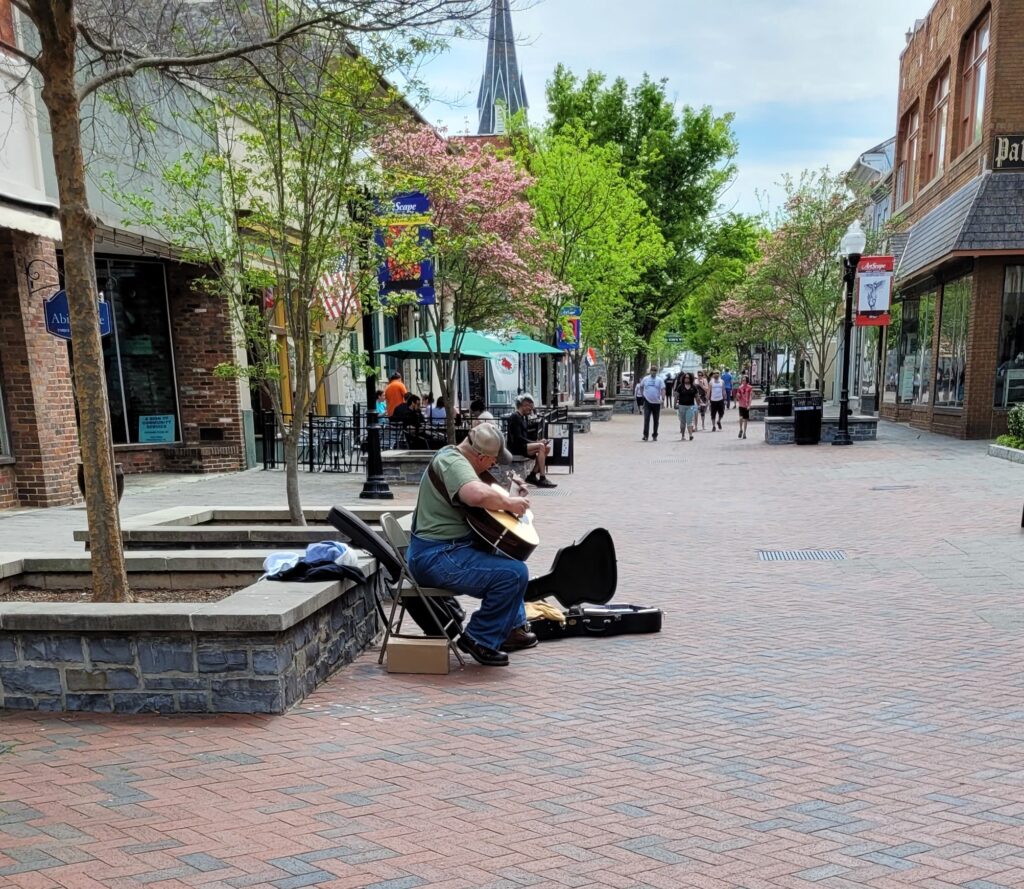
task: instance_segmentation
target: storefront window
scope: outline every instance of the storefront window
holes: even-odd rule
[[[2,388],[0,388],[0,458],[10,457],[11,455],[6,423],[6,418]]]
[[[1016,403],[1024,402],[1024,266],[1007,266],[1005,272],[995,386],[995,407],[1007,407]]]
[[[900,402],[899,393],[900,349],[902,338],[902,328],[903,302],[897,302],[892,305],[890,312],[890,323],[886,329],[885,338],[884,375],[885,383],[883,399],[885,403],[894,404]]]
[[[150,444],[173,443],[181,440],[164,271],[162,263],[115,259],[96,259],[98,286],[105,299],[110,302],[114,321],[112,335],[103,338],[103,343],[113,436],[115,444]]]
[[[879,341],[881,334],[881,327],[859,327],[859,346],[857,354],[859,355],[857,393],[859,397],[873,404],[877,391],[877,382],[876,378]]]
[[[967,349],[968,322],[972,284],[972,276],[967,276],[944,285],[939,328],[939,337],[935,381],[935,406],[963,407]]]
[[[918,301],[917,324],[917,356],[915,362],[913,405],[928,405],[931,399],[932,359],[932,338],[936,300],[936,292],[922,294]]]

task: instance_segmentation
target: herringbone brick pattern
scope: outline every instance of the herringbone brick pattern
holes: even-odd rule
[[[3,714],[0,736],[0,887],[160,887],[370,887],[374,889],[564,887],[743,889],[829,888],[1014,889],[1024,884],[1024,537],[1019,527],[1024,468],[990,459],[976,446],[883,427],[884,441],[847,448],[774,448],[724,432],[686,442],[639,443],[635,421],[625,416],[579,440],[577,473],[558,479],[570,496],[535,499],[545,546],[531,561],[541,571],[558,545],[598,523],[614,530],[620,558],[619,600],[657,604],[666,610],[666,629],[660,636],[564,641],[516,655],[507,670],[470,667],[446,677],[388,676],[368,653],[286,717],[175,718]],[[760,563],[757,549],[844,549],[846,562]]]

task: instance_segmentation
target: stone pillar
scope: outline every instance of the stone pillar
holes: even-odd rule
[[[78,439],[69,355],[66,343],[45,332],[43,298],[58,289],[55,248],[51,241],[13,230],[0,229],[0,360],[0,373],[14,463],[0,467],[0,506],[55,506],[77,501],[76,465],[79,457]],[[35,259],[45,260],[32,266],[40,275],[31,294],[25,269],[28,262]]]

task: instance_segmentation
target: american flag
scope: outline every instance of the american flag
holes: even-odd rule
[[[327,317],[335,321],[343,321],[361,316],[362,312],[355,279],[342,262],[336,270],[324,274],[319,280],[314,290],[314,299],[319,300]]]

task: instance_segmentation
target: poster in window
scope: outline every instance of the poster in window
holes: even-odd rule
[[[176,441],[175,428],[175,415],[145,415],[139,417],[139,443],[170,443]]]

